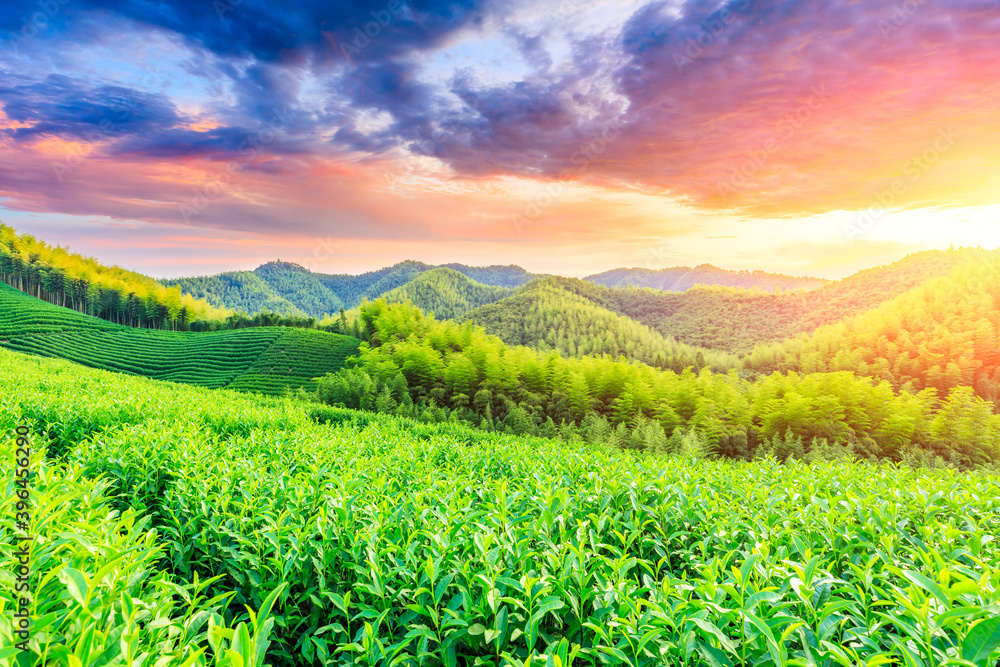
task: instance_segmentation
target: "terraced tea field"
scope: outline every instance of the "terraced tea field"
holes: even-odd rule
[[[235,389],[271,394],[301,387],[313,390],[313,378],[342,368],[345,359],[357,350],[358,340],[321,331],[267,327],[203,333],[159,331],[120,326],[41,301],[0,284],[0,346],[41,356],[62,358],[90,367],[213,388],[230,386]]]
[[[299,329],[288,329],[275,341],[238,377],[227,388],[269,394],[280,394],[286,386],[304,388],[309,391],[315,390],[314,378],[337,370],[344,366],[346,358],[356,353],[358,348],[358,341],[352,338],[315,330]]]
[[[295,401],[163,383],[0,350],[0,383],[19,390],[0,394],[0,454],[4,470],[13,469],[15,425],[26,425],[49,458],[35,460],[34,632],[29,659],[33,665],[449,665],[906,665],[996,665],[1000,650],[1000,481],[995,476],[858,464],[791,465],[661,458],[618,450],[419,423]],[[0,522],[0,572],[15,570],[13,484],[6,475]],[[12,592],[0,586],[0,667],[10,663]]]

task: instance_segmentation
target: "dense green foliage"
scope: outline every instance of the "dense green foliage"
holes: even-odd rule
[[[718,287],[698,287],[682,293],[668,293],[647,289],[611,289],[588,285],[582,281],[564,280],[564,288],[583,296],[608,309],[634,319],[667,336],[671,336],[684,343],[730,353],[745,354],[759,344],[777,342],[870,310],[932,278],[947,275],[956,266],[973,260],[984,252],[975,248],[946,251],[928,251],[911,255],[891,265],[865,270],[837,282],[809,291],[778,293]]]
[[[574,289],[579,288],[591,295],[600,289],[578,280],[561,278],[550,278],[536,281],[510,297],[470,312],[462,319],[483,327],[489,333],[497,336],[509,345],[524,345],[542,351],[555,351],[563,356],[608,355],[638,361],[661,368],[670,368],[678,372],[692,366],[697,370],[708,366],[717,371],[724,371],[735,366],[737,358],[681,344],[658,333],[632,319],[607,310]]]
[[[517,265],[494,265],[483,267],[473,267],[461,264],[453,263],[442,266],[461,273],[473,280],[482,284],[512,288],[521,286],[543,276],[532,274]]]
[[[117,325],[36,299],[4,285],[0,285],[0,346],[42,356],[63,358],[87,366],[208,387],[230,386],[244,390],[277,393],[300,387],[310,391],[316,387],[313,378],[341,369],[345,358],[357,350],[357,339],[322,331],[275,327],[266,327],[207,332],[174,332],[139,329]]]
[[[249,655],[246,665],[525,665],[529,664],[724,665],[993,664],[1000,656],[1000,543],[992,537],[1000,514],[1000,486],[996,477],[848,463],[780,466],[769,460],[741,463],[643,456],[607,448],[475,432],[452,425],[439,426],[113,375],[0,350],[0,382],[20,389],[0,396],[0,422],[7,433],[17,422],[31,426],[36,444],[67,463],[40,465],[37,580],[47,582],[32,611],[58,626],[49,648],[33,642],[30,664],[40,666],[75,651],[86,665],[94,651],[150,651],[137,665],[172,664],[207,644],[213,622],[237,626],[231,643]],[[234,594],[230,608],[273,606],[273,629],[248,613],[235,618],[214,595]],[[0,636],[9,636],[10,592],[0,587]],[[10,560],[11,514],[2,513],[0,560]],[[70,495],[58,506],[59,476],[91,495]],[[157,551],[162,572],[130,579],[136,568],[150,569]],[[96,475],[105,479],[104,498],[90,488]],[[203,590],[186,605],[181,590]],[[124,514],[108,516],[105,498]]]
[[[443,319],[458,319],[469,311],[484,305],[496,302],[510,295],[513,291],[508,288],[481,284],[454,270],[447,268],[439,267],[423,273],[408,283],[386,293],[381,297],[390,302],[410,302],[425,312],[432,313]]]
[[[450,264],[440,268],[414,261],[404,261],[390,267],[357,275],[314,273],[299,265],[287,262],[269,262],[250,272],[233,272],[210,276],[162,280],[163,285],[178,286],[187,294],[192,294],[215,305],[254,314],[267,310],[287,315],[306,315],[317,318],[336,313],[340,308],[353,309],[366,299],[372,300],[402,288],[429,272],[439,276],[436,280],[420,283],[410,290],[415,302],[422,299],[437,301],[439,307],[452,308],[453,294],[436,295],[430,285],[445,287],[447,282],[456,283],[445,291],[457,289],[474,307],[495,300],[486,296],[494,292],[482,286],[512,288],[520,286],[537,277],[516,266],[469,267],[461,264]],[[440,276],[449,271],[459,272],[482,287],[474,289],[458,285],[454,279],[439,284]],[[430,308],[430,303],[422,303],[422,307]]]
[[[781,446],[805,454],[830,447],[834,458],[846,453],[869,459],[942,459],[965,468],[1000,461],[1000,416],[993,413],[991,404],[973,395],[971,388],[953,391],[946,400],[939,400],[934,389],[917,393],[893,391],[892,385],[849,373],[775,374],[751,382],[736,375],[664,371],[607,357],[571,359],[512,346],[470,324],[434,320],[408,304],[389,304],[381,300],[362,306],[361,318],[370,337],[350,366],[319,381],[318,396],[328,403],[417,417],[426,421],[460,420],[484,429],[567,437],[580,432],[588,441],[603,440],[640,448],[661,449],[668,433],[674,445],[686,431],[700,436],[711,454],[747,459],[783,438]]]
[[[305,311],[277,293],[270,285],[253,271],[238,271],[209,276],[164,280],[160,281],[166,286],[179,286],[183,292],[205,300],[217,307],[228,308],[251,315],[266,311],[287,315],[306,316]]]
[[[117,267],[107,267],[90,258],[69,251],[61,247],[52,247],[28,234],[18,235],[13,228],[0,224],[0,281],[45,301],[121,324],[158,329],[187,329],[194,321],[215,321],[225,318],[228,312],[214,307],[207,301],[195,299],[173,287],[166,287],[149,277]]]
[[[18,458],[14,434],[19,409],[6,401],[0,410],[0,458],[4,475],[0,485],[0,570],[5,578],[0,590],[0,665],[132,665],[242,667],[263,667],[273,622],[266,614],[233,622],[240,610],[229,607],[230,596],[210,596],[211,580],[180,580],[164,571],[167,549],[150,523],[150,517],[126,506],[115,512],[105,494],[108,484],[85,476],[81,465],[53,465],[36,455],[32,461],[33,474],[28,484],[36,538],[31,549],[32,576],[31,641],[19,660],[15,660],[22,638],[13,634],[14,574],[20,566],[14,537],[24,533],[16,528],[18,492],[24,490],[11,473]]]
[[[770,292],[783,290],[813,289],[828,283],[825,279],[809,277],[795,277],[761,271],[735,271],[722,269],[709,264],[703,264],[695,267],[673,267],[657,270],[642,268],[620,268],[589,276],[585,280],[604,287],[623,288],[627,287],[648,288],[656,290],[681,292],[697,286],[719,286],[761,290]]]
[[[254,273],[274,289],[279,296],[293,303],[310,316],[317,317],[336,312],[345,306],[343,300],[322,281],[319,276],[294,263],[277,261],[267,263],[255,269]]]
[[[918,391],[926,388],[937,389],[942,396],[960,387],[971,387],[981,397],[1000,407],[1000,308],[1000,254],[981,253],[979,259],[959,265],[947,276],[933,279],[867,313],[842,321],[780,344],[758,347],[744,362],[745,367],[761,372],[796,370],[809,373],[848,369],[886,381],[896,387]]]

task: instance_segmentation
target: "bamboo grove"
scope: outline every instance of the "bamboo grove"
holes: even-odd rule
[[[59,247],[52,247],[28,234],[18,235],[13,228],[0,224],[0,278],[8,285],[46,301],[123,325],[159,329],[184,330],[194,321],[223,319],[228,313],[183,293],[176,287],[165,287],[149,277],[117,267],[107,267],[92,259]]]

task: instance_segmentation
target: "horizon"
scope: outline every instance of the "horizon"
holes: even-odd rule
[[[427,263],[516,264],[528,270],[580,277],[620,267],[714,266],[835,279],[924,250],[959,245],[1000,246],[1000,127],[994,113],[1000,96],[998,8],[971,0],[887,6],[868,0],[849,5],[762,0],[596,3],[475,0],[463,4],[380,2],[274,7],[256,0],[174,3],[168,6],[75,0],[65,3],[9,2],[0,13],[0,217],[25,232],[152,276],[208,275],[257,265],[279,255],[326,273],[361,273],[414,257]]]
[[[251,272],[269,263],[292,263],[310,272],[331,275],[357,276],[393,267],[408,262],[422,264],[436,268],[460,265],[470,268],[520,268],[529,274],[586,279],[615,271],[643,270],[657,272],[685,268],[691,270],[706,266],[733,273],[745,272],[752,273],[759,272],[796,279],[809,279],[836,282],[866,270],[887,266],[920,252],[957,250],[974,247],[982,247],[986,250],[1000,250],[1000,246],[993,247],[973,246],[957,246],[951,243],[948,248],[930,248],[912,251],[886,262],[864,266],[835,277],[815,275],[785,273],[756,268],[731,268],[716,262],[707,261],[696,264],[653,267],[647,266],[616,266],[590,272],[584,271],[574,274],[532,269],[519,263],[502,263],[476,264],[460,261],[432,262],[409,257],[386,264],[373,264],[371,268],[350,272],[325,271],[314,259],[306,258],[304,263],[279,257],[271,259],[255,260],[250,264],[237,268],[225,268],[209,273],[193,273],[170,275],[160,275],[142,270],[126,263],[112,262],[99,255],[89,254],[63,243],[56,243],[50,239],[35,235],[37,239],[52,247],[60,247],[107,266],[114,266],[148,276],[157,280],[173,280],[204,277],[230,273]],[[19,234],[32,232],[9,225]],[[1,218],[0,224],[6,224]]]

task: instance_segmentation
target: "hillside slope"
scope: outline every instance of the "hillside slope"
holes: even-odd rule
[[[872,309],[914,288],[929,279],[947,274],[956,266],[969,260],[977,250],[929,251],[913,254],[895,263],[862,271],[847,278],[810,291],[778,294],[761,291],[716,287],[697,287],[682,293],[667,293],[639,288],[611,289],[579,282],[567,284],[568,288],[615,312],[632,318],[683,343],[731,353],[744,354],[761,344],[781,341]]]
[[[513,290],[509,288],[481,284],[454,269],[439,267],[422,274],[404,285],[382,295],[387,301],[399,303],[409,301],[426,313],[434,313],[436,317],[443,319],[455,319],[461,317],[470,310],[498,301],[511,295]]]
[[[318,278],[326,287],[339,296],[347,308],[353,308],[359,305],[363,299],[372,300],[383,294],[407,283],[434,267],[420,262],[407,260],[386,268],[357,275],[339,274],[316,274]]]
[[[272,288],[277,295],[293,304],[310,316],[319,318],[327,314],[335,313],[345,306],[343,300],[321,280],[320,276],[295,263],[275,261],[264,264],[255,269],[254,273]]]
[[[452,263],[443,266],[463,274],[476,282],[487,285],[512,288],[524,285],[538,278],[549,277],[530,273],[521,267],[514,265],[494,265],[483,267],[473,267],[462,264]]]
[[[229,308],[252,315],[265,311],[286,315],[307,316],[306,312],[277,293],[275,289],[253,271],[237,271],[208,276],[161,281],[168,286],[180,286],[183,292],[207,301],[216,307]]]
[[[601,307],[575,290],[586,291],[602,289],[576,279],[562,278],[550,278],[532,283],[513,296],[469,312],[462,320],[477,324],[509,345],[523,346],[542,351],[553,350],[566,357],[597,355],[623,356],[628,359],[679,372],[690,365],[699,368],[710,366],[716,370],[724,370],[735,365],[735,357],[714,353],[678,343],[634,320]]]
[[[949,275],[932,279],[869,312],[826,326],[783,343],[757,347],[743,363],[746,368],[757,372],[786,371],[818,372],[848,370],[882,379],[896,387],[916,391],[932,387],[942,396],[959,386],[972,387],[978,395],[1000,407],[1000,257],[996,251],[966,251],[967,261],[952,270]]]
[[[313,330],[267,327],[197,333],[139,329],[114,324],[36,299],[4,285],[0,285],[0,346],[40,356],[63,358],[89,367],[214,388],[224,387],[272,394],[301,387],[311,391],[315,386],[314,378],[343,367],[345,358],[357,350],[359,341],[350,337]]]
[[[694,267],[673,267],[657,270],[642,268],[620,268],[589,276],[583,280],[607,287],[623,288],[628,287],[644,287],[665,291],[684,291],[699,285],[706,285],[758,289],[766,291],[806,289],[814,289],[830,282],[824,279],[811,277],[796,277],[757,271],[734,271],[722,269],[710,264],[704,264]]]
[[[186,329],[194,322],[202,324],[220,322],[232,313],[205,300],[194,298],[177,287],[165,285],[148,276],[116,266],[109,266],[59,246],[54,247],[28,234],[18,234],[14,228],[0,223],[0,281],[40,299],[109,321],[136,327]]]

